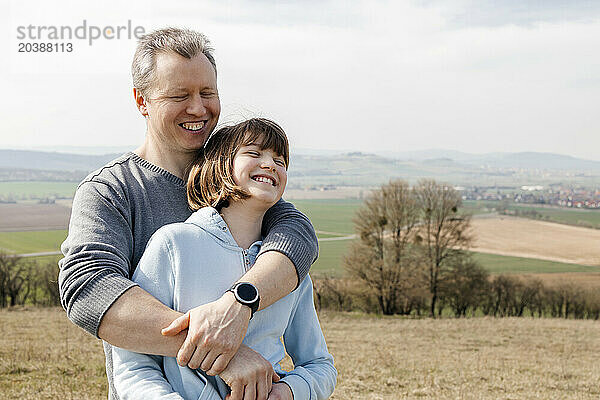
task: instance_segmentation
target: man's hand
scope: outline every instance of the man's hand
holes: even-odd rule
[[[272,389],[267,400],[293,400],[293,394],[289,386],[285,382],[281,382],[276,384],[273,384]]]
[[[245,345],[241,345],[238,351],[220,376],[231,389],[231,393],[225,398],[228,400],[267,400],[273,382],[278,382],[280,378],[274,371],[271,364],[259,354]]]
[[[186,338],[177,355],[177,363],[182,366],[186,365],[193,369],[200,368],[209,375],[221,374],[238,350],[246,333],[251,313],[250,308],[237,302],[231,292],[226,292],[220,299],[195,308],[175,320],[166,328],[162,330],[162,334],[168,336],[175,335],[185,329],[189,329]]]

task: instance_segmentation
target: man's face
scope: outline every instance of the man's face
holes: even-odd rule
[[[156,60],[155,81],[149,91],[146,101],[146,105],[148,116],[148,134],[153,136],[161,148],[176,152],[190,153],[201,148],[216,125],[220,114],[220,103],[218,95],[215,69],[202,53],[191,59],[184,58],[176,53],[158,53]]]

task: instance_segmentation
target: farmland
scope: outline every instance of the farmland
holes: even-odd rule
[[[0,232],[7,232],[53,230],[63,230],[67,228],[71,211],[70,207],[65,206],[58,204],[44,204],[22,203],[14,204],[0,204]]]
[[[600,396],[600,366],[596,360],[600,349],[600,332],[597,321],[519,318],[423,319],[409,319],[398,317],[382,317],[351,313],[321,312],[320,317],[322,327],[339,373],[337,386],[332,399],[483,399],[523,399],[527,398],[596,399]],[[70,323],[60,308],[28,309],[0,310],[0,391],[6,399],[38,398],[55,399],[105,399],[107,391],[101,342]]]
[[[293,200],[294,205],[301,211],[305,213],[311,220],[318,231],[330,232],[334,232],[346,235],[354,232],[352,219],[356,210],[362,205],[362,200],[354,199],[341,199],[305,200],[299,200]]]
[[[514,273],[518,274],[541,273],[595,273],[600,253],[596,245],[600,239],[600,231],[539,221],[509,217],[495,218],[473,218],[474,234],[477,239],[474,256],[481,265],[492,273]],[[19,253],[28,253],[58,250],[65,237],[70,208],[57,204],[0,204],[0,248]],[[320,241],[320,255],[312,269],[313,273],[323,273],[336,276],[343,276],[342,259],[351,241],[344,238],[353,234],[353,215],[363,202],[357,199],[297,199],[292,202],[312,220],[320,239],[328,239]],[[484,213],[490,212],[475,204],[470,204],[471,209]],[[594,216],[592,212],[581,211]]]
[[[56,182],[34,181],[25,181],[23,182],[0,182],[0,199],[3,198],[13,197],[14,199],[21,200],[33,198],[43,198],[47,197],[68,198],[72,197],[79,182]]]
[[[502,273],[519,274],[544,273],[544,274],[565,273],[591,273],[595,272],[600,273],[600,267],[558,262],[531,258],[508,256],[484,253],[472,252],[473,258],[492,274]]]
[[[594,265],[600,264],[600,251],[596,245],[600,239],[600,231],[524,219],[504,217],[500,218],[475,218],[473,233],[477,240],[474,250],[474,258],[485,268],[492,273],[502,273],[506,272],[522,274],[535,273],[555,273],[600,272],[600,268]],[[346,199],[344,200],[297,200],[293,203],[309,216],[318,232],[337,232],[343,236],[353,232],[352,215],[362,204],[360,200]],[[341,262],[344,254],[349,245],[349,240],[320,242],[320,256],[313,268],[313,272],[324,272],[334,275],[342,275]],[[473,206],[482,213],[490,212]],[[480,248],[485,247],[485,253]]]
[[[534,211],[539,213],[540,218],[548,221],[571,225],[582,225],[599,229],[600,227],[600,210],[592,210],[568,208],[562,208],[547,206],[540,206],[509,203],[507,206],[508,210],[529,211]],[[500,201],[465,201],[462,209],[475,215],[484,213],[488,213],[496,209],[500,205]]]
[[[504,255],[540,259],[568,263],[600,266],[600,249],[598,245],[600,241],[600,230],[596,230],[541,221],[524,219],[512,217],[500,217],[496,218],[475,218],[472,223],[475,240],[472,251]]]
[[[4,249],[19,254],[27,253],[48,252],[59,250],[61,244],[67,236],[67,230],[51,230],[49,231],[36,231],[14,232],[0,232],[0,249]]]
[[[572,210],[548,207],[522,206],[515,206],[514,209],[527,210],[534,210],[551,221],[573,225],[580,225],[582,224],[592,226],[596,228],[600,228],[600,212],[597,210],[584,210],[572,209]]]

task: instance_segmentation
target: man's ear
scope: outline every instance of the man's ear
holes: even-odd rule
[[[136,88],[133,88],[133,93],[137,108],[144,117],[148,117],[148,113],[146,101],[142,94],[140,90]]]

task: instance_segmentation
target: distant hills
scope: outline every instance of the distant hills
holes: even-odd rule
[[[401,178],[413,181],[422,177],[430,177],[458,184],[528,184],[561,181],[566,176],[582,176],[586,179],[593,177],[600,181],[600,162],[582,159],[558,154],[532,152],[473,154],[442,150],[430,150],[417,152],[391,153],[386,156],[359,152],[336,154],[315,151],[307,152],[298,151],[292,154],[289,175],[291,185],[353,185],[368,186],[385,182],[393,178]],[[67,172],[71,176],[82,177],[120,155],[123,151],[104,155],[22,150],[0,150],[0,180],[16,180],[11,172],[17,170],[28,170],[31,176],[36,176],[35,171],[55,171],[54,175],[60,176],[59,170]]]
[[[22,150],[0,150],[0,168],[30,169],[47,170],[55,171],[59,170],[64,171],[79,171],[90,172],[102,166],[118,156],[120,154],[86,155],[69,153],[49,152]]]
[[[587,160],[565,155],[553,153],[536,152],[494,153],[476,154],[460,152],[461,151],[438,149],[431,149],[429,150],[389,153],[381,153],[386,157],[404,160],[422,161],[443,159],[462,164],[468,165],[483,166],[499,168],[518,168],[552,170],[593,171],[600,171],[600,161]]]

